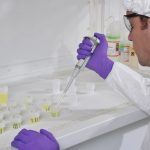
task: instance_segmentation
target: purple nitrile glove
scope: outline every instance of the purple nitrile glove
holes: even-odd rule
[[[91,56],[86,66],[88,68],[95,71],[97,73],[104,79],[106,79],[109,73],[111,72],[114,62],[107,57],[107,54],[108,44],[106,40],[105,35],[97,33],[95,33],[94,36],[100,40],[100,44],[98,44],[94,52],[92,54],[91,52],[92,48],[92,44],[89,38],[85,38],[79,45],[79,49],[77,51],[78,55],[77,56],[78,61],[80,59],[84,59],[88,56]]]
[[[40,130],[40,133],[32,130],[22,129],[14,139],[11,143],[11,147],[12,146],[18,149],[19,150],[58,150],[60,149],[59,146],[58,142],[56,140],[53,135],[49,132],[43,129]]]

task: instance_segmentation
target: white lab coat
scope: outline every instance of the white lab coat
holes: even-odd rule
[[[115,62],[112,70],[108,77],[107,76],[106,82],[113,88],[119,91],[124,95],[136,105],[142,110],[149,115],[150,115],[150,78],[146,78],[141,75],[128,67],[118,62]],[[146,134],[144,142],[141,149],[142,150],[150,150],[150,124],[149,126],[149,131],[147,131],[147,136]]]

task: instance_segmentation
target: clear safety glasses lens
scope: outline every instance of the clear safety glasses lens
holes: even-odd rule
[[[126,16],[124,16],[123,19],[124,19],[124,23],[128,31],[131,32],[132,27],[128,17]]]
[[[131,18],[136,17],[140,17],[144,18],[142,17],[146,18],[150,18],[148,16],[142,15],[135,13],[131,13],[133,14],[124,15],[123,19],[124,17],[124,22],[126,27],[129,32],[131,32],[132,31],[132,27],[130,21]]]

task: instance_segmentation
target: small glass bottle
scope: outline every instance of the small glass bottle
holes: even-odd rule
[[[59,117],[61,112],[60,110],[60,106],[56,105],[52,105],[51,110],[51,116],[54,117]]]
[[[61,108],[60,107],[63,102],[63,96],[60,94],[56,95],[53,95],[51,98],[52,105],[51,106],[51,111],[50,112],[52,117],[59,117],[61,112]]]
[[[108,47],[107,55],[110,59],[114,61],[118,61],[119,57],[119,48],[120,36],[116,35],[107,35]]]
[[[4,119],[3,121],[4,115],[2,114],[0,114],[0,134],[2,134],[3,133],[5,128],[5,124]]]
[[[5,128],[5,124],[4,121],[1,121],[0,124],[0,134],[4,133]]]
[[[34,110],[31,110],[30,108],[28,115],[29,124],[30,123],[38,123],[40,120],[40,113],[38,111]]]
[[[19,115],[15,115],[14,117],[13,115],[12,122],[12,128],[15,129],[19,129],[21,127],[22,123],[22,117]]]
[[[8,99],[8,86],[4,85],[0,85],[0,105],[7,105]]]
[[[40,121],[40,117],[39,113],[34,112],[34,113],[31,114],[30,119],[31,124],[32,123],[36,123]]]
[[[119,47],[120,55],[120,62],[124,64],[129,65],[129,44],[120,43]]]
[[[106,34],[108,45],[107,55],[110,59],[114,61],[118,61],[119,59],[119,51],[120,35],[120,21],[116,20],[112,17],[111,22],[109,22],[109,23],[106,30]]]
[[[50,112],[51,108],[51,102],[49,98],[47,98],[49,99],[45,98],[42,100],[38,101],[39,108],[43,111],[41,112]]]

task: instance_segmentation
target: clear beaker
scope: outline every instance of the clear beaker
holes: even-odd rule
[[[60,106],[63,101],[63,98],[61,94],[56,94],[58,95],[52,95],[51,98],[51,103],[52,101],[51,107],[51,111],[50,112],[52,117],[59,117],[61,112],[61,107]]]

